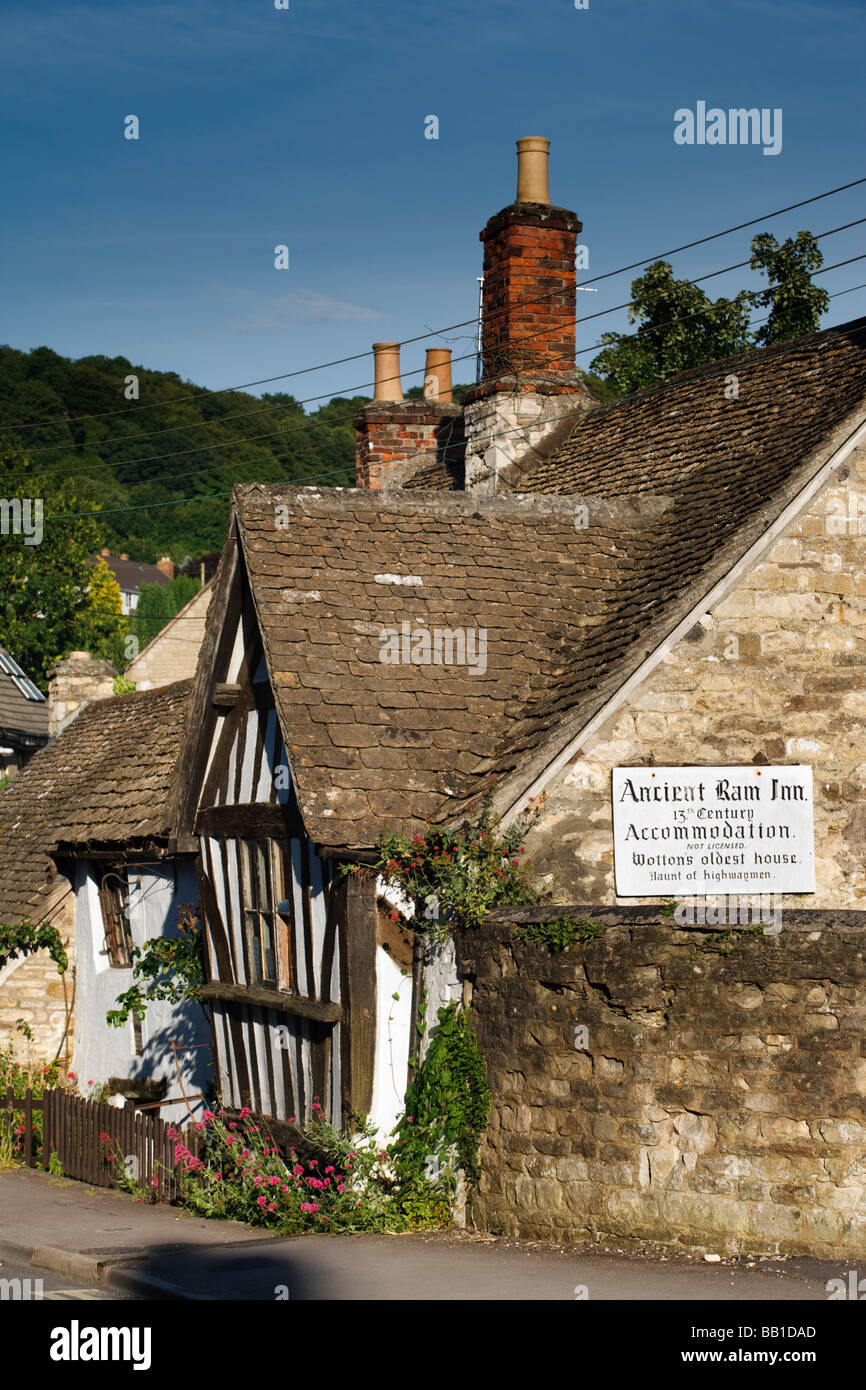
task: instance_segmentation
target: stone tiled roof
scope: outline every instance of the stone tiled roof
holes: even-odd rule
[[[28,699],[8,673],[0,668],[0,745],[8,739],[16,747],[37,747],[48,739],[48,706],[46,701]],[[0,646],[0,653],[5,653],[5,649]]]
[[[509,484],[516,490],[491,500],[460,493],[418,490],[387,493],[239,488],[236,497],[242,540],[305,821],[315,840],[354,848],[371,844],[387,819],[404,826],[453,814],[495,776],[517,793],[585,724],[761,536],[866,413],[866,319],[796,341],[691,371],[646,392],[584,414],[570,439]],[[405,622],[487,630],[487,670],[483,676],[457,666],[384,665],[379,659],[379,632]],[[289,529],[272,529],[276,503],[289,506]],[[738,376],[739,399],[725,399],[725,378]]]
[[[586,491],[611,497],[656,492],[703,496],[709,513],[721,506],[735,523],[769,496],[784,477],[866,396],[866,322],[864,318],[779,345],[753,351],[681,373],[659,385],[576,416],[572,434],[545,458],[534,451],[526,473],[515,470],[508,483],[514,491],[576,493]],[[726,379],[736,375],[737,399],[725,399]]]
[[[8,922],[39,914],[40,899],[45,895],[51,872],[49,853],[60,844],[124,844],[163,835],[168,831],[166,812],[167,795],[184,728],[186,701],[191,682],[184,681],[157,690],[104,699],[90,703],[55,741],[37,753],[0,796],[0,919]]]
[[[377,493],[355,490],[287,490],[246,485],[234,491],[241,538],[277,703],[307,829],[322,844],[370,846],[388,819],[407,828],[443,813],[480,786],[523,724],[589,645],[601,652],[613,638],[606,615],[628,603],[645,518],[626,505],[603,510],[589,529],[576,527],[571,501],[553,498],[479,500],[465,494]],[[402,631],[404,621],[411,631],[440,629],[486,631],[486,664],[383,663],[381,634]],[[287,507],[288,525],[274,530],[276,506]]]

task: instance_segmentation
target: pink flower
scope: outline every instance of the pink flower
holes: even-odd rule
[[[215,1117],[214,1113],[207,1109],[205,1109],[203,1113],[203,1119],[206,1123],[214,1119]]]
[[[267,1210],[270,1212],[276,1212],[276,1207],[274,1201],[268,1204]]]
[[[303,1175],[304,1170],[302,1164],[295,1164],[293,1171],[295,1175]]]
[[[259,1196],[257,1199],[257,1205],[262,1209],[266,1204],[267,1199],[263,1196]]]
[[[271,1186],[279,1185],[281,1179],[277,1176],[271,1176],[268,1181]]]
[[[317,1160],[313,1159],[312,1158],[309,1162],[309,1166],[312,1167],[316,1167],[318,1162]]]
[[[240,1114],[240,1119],[244,1119],[244,1118],[252,1113],[250,1108],[245,1106],[241,1109]]]
[[[342,1193],[345,1189],[345,1184],[337,1184],[337,1188],[338,1192]]]
[[[245,1160],[250,1157],[250,1153],[249,1149],[243,1148],[241,1157]]]
[[[287,1185],[283,1184],[281,1187],[281,1191],[284,1193],[288,1193],[288,1189]]]
[[[293,1116],[289,1118],[289,1123],[290,1123],[294,1124],[296,1121],[294,1116]]]
[[[326,1174],[331,1174],[335,1172],[335,1168],[333,1166],[329,1166],[324,1169]]]
[[[236,1129],[237,1126],[235,1122],[230,1122],[228,1126],[228,1128],[232,1130]]]
[[[304,1212],[315,1212],[319,1210],[318,1204],[313,1203],[301,1203],[300,1210]]]
[[[236,1138],[233,1136],[227,1136],[226,1141],[228,1145],[232,1145],[236,1142]]]

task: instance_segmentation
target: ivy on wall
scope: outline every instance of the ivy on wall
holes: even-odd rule
[[[438,1026],[432,1037],[427,1053],[406,1091],[405,1110],[395,1130],[396,1142],[392,1147],[397,1169],[420,1170],[431,1155],[438,1155],[446,1160],[453,1153],[456,1167],[462,1169],[468,1182],[477,1183],[480,1173],[478,1153],[481,1138],[489,1120],[491,1098],[483,1060],[466,1010],[453,1002],[438,1011]]]

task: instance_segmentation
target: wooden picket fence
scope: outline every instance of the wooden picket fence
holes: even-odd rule
[[[10,1126],[17,1111],[23,1115],[22,1156],[28,1166],[37,1167],[39,1138],[34,1126],[35,1112],[42,1112],[41,1167],[48,1171],[52,1153],[56,1155],[64,1175],[99,1187],[117,1188],[125,1174],[160,1200],[172,1201],[177,1194],[174,1152],[179,1136],[168,1137],[169,1124],[156,1116],[137,1111],[130,1105],[121,1110],[108,1104],[91,1102],[62,1089],[46,1090],[39,1099],[28,1089],[23,1097],[15,1097],[10,1087],[0,1102],[0,1112],[8,1110]],[[196,1131],[191,1126],[181,1141],[196,1155],[198,1148]]]

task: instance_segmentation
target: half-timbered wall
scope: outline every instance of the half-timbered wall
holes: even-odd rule
[[[216,1052],[223,1102],[237,1109],[246,1104],[260,1114],[284,1121],[311,1117],[316,1106],[338,1123],[342,1108],[341,959],[338,913],[329,910],[329,888],[334,866],[319,855],[303,829],[251,601],[248,597],[227,616],[235,628],[224,637],[228,658],[215,673],[207,756],[194,826],[200,841],[200,872],[207,937]]]

